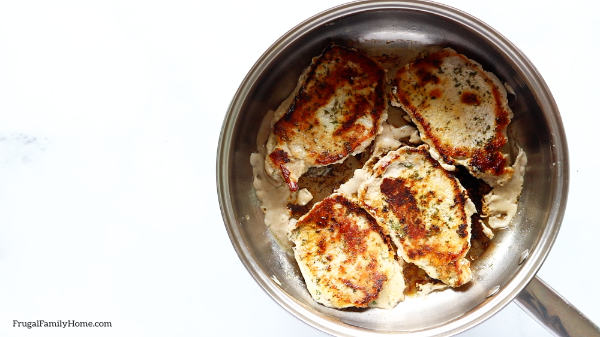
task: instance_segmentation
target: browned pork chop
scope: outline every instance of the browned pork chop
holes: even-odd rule
[[[311,167],[325,166],[343,161],[347,157],[364,151],[379,131],[382,122],[387,118],[384,85],[384,71],[373,61],[357,51],[337,46],[331,46],[313,60],[310,66],[300,79],[298,87],[288,100],[284,101],[275,113],[272,131],[267,143],[267,155],[265,159],[265,168],[268,174],[274,178],[285,182],[291,191],[298,190],[298,179]]]
[[[416,148],[406,146],[390,152],[376,163],[370,176],[359,188],[358,197],[362,205],[377,221],[398,247],[398,254],[407,262],[413,263],[424,270],[431,277],[440,280],[449,286],[456,287],[471,281],[470,263],[465,257],[470,247],[471,227],[471,215],[475,212],[475,208],[464,189],[456,178],[442,168],[438,162],[431,157],[425,144]]]
[[[318,302],[330,307],[338,308],[353,307],[370,307],[392,308],[403,298],[404,282],[401,265],[394,257],[394,250],[388,238],[382,235],[381,230],[374,219],[355,202],[339,194],[334,194],[315,205],[306,215],[299,219],[290,236],[294,244],[294,254],[311,296]]]
[[[506,131],[513,114],[507,103],[506,90],[494,74],[484,71],[480,64],[449,48],[445,48],[413,62],[400,69],[395,76],[392,92],[392,104],[403,108],[417,126],[424,141],[432,147],[432,155],[437,156],[447,164],[456,164],[465,166],[472,174],[493,186],[501,185],[511,178],[513,170],[510,166],[507,155],[501,151],[507,141]]]

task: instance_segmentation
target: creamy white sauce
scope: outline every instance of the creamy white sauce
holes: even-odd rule
[[[312,194],[305,188],[303,188],[297,192],[296,204],[303,206],[309,203],[313,198]]]
[[[250,162],[252,166],[254,179],[253,184],[258,200],[260,201],[261,207],[265,215],[264,219],[267,226],[281,247],[287,250],[292,248],[287,236],[289,229],[289,225],[291,213],[287,207],[287,203],[291,198],[291,193],[285,184],[278,184],[268,177],[264,169],[264,156],[259,153],[252,153],[250,157]]]
[[[408,125],[404,125],[399,127],[395,127],[388,123],[384,123],[382,126],[381,131],[376,138],[374,142],[374,154],[377,155],[397,149],[401,146],[404,145],[401,140],[409,138],[416,142],[420,142],[416,128],[412,126]],[[415,138],[415,133],[417,132],[417,138]]]
[[[522,190],[525,170],[527,162],[527,156],[523,150],[519,148],[519,152],[513,165],[513,175],[505,184],[494,187],[483,199],[483,216],[487,218],[488,225],[493,229],[498,229],[507,227],[516,213],[517,209],[518,199]]]
[[[422,141],[419,134],[418,130],[415,129],[411,135],[410,134],[409,142],[413,144],[420,144]]]
[[[417,293],[414,295],[415,297],[422,296],[426,295],[435,291],[442,290],[448,288],[449,286],[445,284],[441,283],[427,282],[429,283],[418,284],[416,285],[417,289]]]
[[[480,221],[480,225],[482,226],[482,230],[485,236],[491,240],[494,236],[494,234],[490,227],[489,227],[482,221]]]
[[[305,205],[313,198],[309,191],[305,189],[292,193],[286,184],[281,181],[275,181],[267,173],[265,169],[265,162],[266,150],[265,145],[271,129],[273,117],[276,112],[272,111],[268,111],[261,124],[257,136],[257,153],[252,153],[249,160],[253,170],[253,184],[257,198],[264,213],[264,218],[265,224],[271,232],[278,243],[284,250],[291,252],[291,243],[288,238],[288,233],[294,224],[291,220],[291,213],[287,206],[288,203],[293,203]]]
[[[441,159],[441,155],[435,149],[435,148],[430,146],[429,151],[430,154],[432,158],[436,160],[445,170],[450,171],[455,171],[456,169],[456,167],[454,165],[448,164],[443,160]]]
[[[340,193],[349,198],[355,196],[357,193],[359,186],[365,182],[370,175],[368,171],[364,169],[358,169],[354,171],[354,175],[339,187],[336,192]]]

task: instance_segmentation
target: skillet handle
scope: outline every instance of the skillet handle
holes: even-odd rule
[[[553,333],[558,336],[583,336],[587,337],[600,336],[600,329],[579,311],[544,282],[540,278],[535,277],[516,298],[518,303],[521,308],[532,316]]]

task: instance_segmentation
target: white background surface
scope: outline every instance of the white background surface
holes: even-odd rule
[[[245,270],[231,246],[220,216],[215,184],[215,159],[219,131],[227,106],[246,72],[270,44],[301,20],[342,2],[334,1],[98,1],[57,1],[0,1],[0,336],[190,336],[194,335],[293,336],[317,336],[324,335],[300,322],[268,298]],[[598,280],[600,223],[597,217],[600,163],[597,156],[598,110],[600,24],[591,3],[572,1],[550,4],[544,2],[508,1],[486,5],[479,1],[446,1],[490,24],[521,48],[543,74],[561,110],[569,142],[571,165],[570,197],[561,232],[539,275],[594,321],[600,323]],[[549,334],[512,303],[505,310],[462,336],[545,336]],[[12,328],[12,321],[52,320],[111,321],[114,327],[84,329]]]

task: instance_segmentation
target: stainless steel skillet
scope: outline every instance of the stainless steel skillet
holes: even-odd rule
[[[568,184],[568,158],[566,140],[558,110],[546,85],[536,69],[518,49],[491,28],[469,15],[439,4],[416,1],[369,1],[343,5],[317,15],[300,24],[274,43],[261,57],[247,75],[234,97],[224,122],[218,149],[217,170],[219,199],[224,220],[233,245],[245,266],[255,279],[274,300],[297,317],[311,325],[335,335],[409,334],[417,336],[444,335],[458,333],[487,319],[516,297],[525,308],[563,335],[592,336],[599,333],[596,327],[535,277],[554,241],[559,229],[566,203]],[[392,310],[371,309],[365,311],[337,310],[324,307],[313,302],[306,289],[292,257],[282,252],[264,226],[263,217],[254,193],[249,157],[256,149],[256,132],[265,112],[275,107],[291,92],[301,71],[309,64],[311,58],[332,42],[354,46],[364,50],[387,49],[395,53],[421,46],[433,45],[450,46],[478,61],[512,87],[517,95],[512,105],[515,116],[509,130],[511,142],[523,147],[528,156],[528,165],[518,213],[509,229],[498,233],[493,244],[480,259],[473,264],[474,280],[471,286],[461,291],[448,290],[405,301]]]

